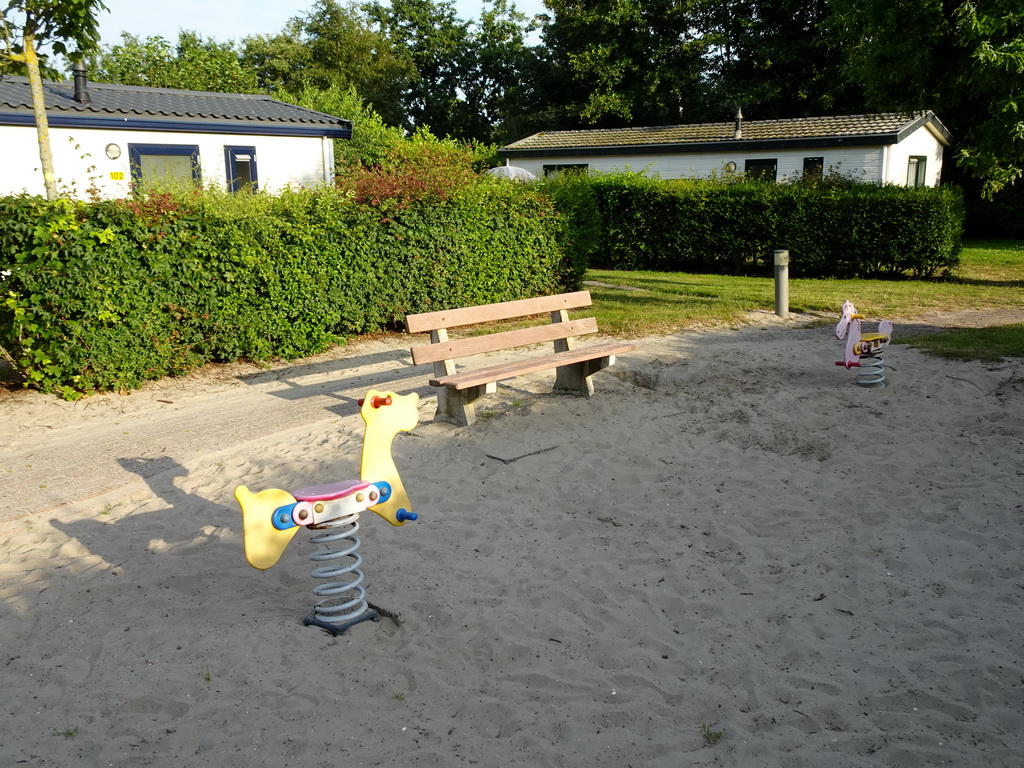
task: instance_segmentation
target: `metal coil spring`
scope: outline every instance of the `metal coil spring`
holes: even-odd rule
[[[313,592],[321,599],[315,604],[313,617],[306,619],[304,623],[319,626],[335,634],[340,634],[353,625],[365,620],[376,618],[377,612],[369,608],[362,583],[364,576],[360,568],[363,559],[357,552],[361,544],[359,538],[355,536],[359,529],[359,513],[317,525],[317,529],[344,529],[340,530],[328,530],[313,537],[312,543],[328,547],[312,553],[311,558],[316,563],[332,563],[315,568],[311,573],[313,578],[331,580],[316,586]],[[328,546],[337,542],[348,542],[339,549],[332,549]],[[331,562],[343,558],[348,558],[348,562],[342,563]],[[337,580],[348,576],[355,577],[350,580]]]
[[[870,388],[880,388],[885,387],[884,360],[879,351],[871,354],[861,355],[859,358],[860,365],[855,382],[858,386]]]

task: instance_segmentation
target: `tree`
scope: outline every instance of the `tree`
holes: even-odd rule
[[[969,142],[961,145],[959,158],[962,166],[986,182],[984,189],[988,197],[1024,176],[1024,21],[1024,6],[1012,0],[994,0],[983,4],[966,2],[958,9],[957,17],[962,33],[962,40],[969,52],[975,70],[968,84],[976,103],[987,105],[988,117],[968,130]]]
[[[704,80],[707,90],[705,98],[709,120],[729,117],[741,106],[749,117],[771,119],[858,112],[863,110],[864,101],[861,89],[850,81],[844,69],[844,48],[837,44],[828,27],[831,11],[828,0],[698,0],[694,25],[706,47]]]
[[[543,35],[557,66],[571,77],[575,88],[571,108],[582,122],[599,125],[645,124],[675,122],[699,105],[696,100],[705,45],[692,28],[693,0],[545,0],[545,5],[556,14],[545,27]]]
[[[418,127],[428,127],[435,135],[468,138],[465,104],[463,97],[472,67],[470,25],[457,17],[451,0],[392,0],[387,7],[377,2],[368,3],[364,8],[371,20],[379,26],[380,33],[397,49],[405,51],[415,67],[418,79],[408,83],[400,98],[406,127],[410,132]]]
[[[49,45],[55,54],[64,55],[76,60],[95,49],[98,44],[99,36],[96,14],[107,7],[100,0],[9,0],[0,22],[4,46],[1,59],[3,66],[26,71],[30,83],[44,183],[48,201],[57,199],[57,189],[42,84],[42,73],[52,74],[53,70],[46,64],[46,56],[39,52],[40,47]]]
[[[849,45],[849,65],[854,77],[864,83],[870,104],[879,109],[932,109],[953,130],[959,165],[982,182],[987,197],[1024,175],[1024,9],[1019,0],[833,0],[835,29]]]
[[[474,23],[470,38],[469,56],[462,91],[465,106],[464,137],[484,141],[513,140],[522,117],[535,110],[540,96],[533,87],[529,75],[537,70],[538,52],[526,44],[526,36],[534,30],[528,19],[506,0],[493,0],[482,11],[479,21]]]
[[[239,59],[240,53],[231,41],[223,43],[203,38],[195,32],[181,30],[175,47],[159,36],[142,39],[123,31],[120,43],[92,57],[89,64],[92,79],[101,82],[152,87],[230,93],[251,93],[261,91],[256,75],[252,70],[243,66]]]
[[[321,74],[320,84],[334,83],[343,88],[354,87],[370,105],[390,123],[398,124],[402,116],[400,110],[401,94],[417,80],[415,65],[406,51],[371,26],[371,22],[354,2],[344,7],[332,0],[318,0],[302,22],[313,64]],[[316,84],[316,80],[306,77],[307,84]]]
[[[325,88],[309,85],[294,93],[282,90],[274,94],[277,98],[304,108],[339,116],[352,120],[356,127],[350,140],[334,142],[336,174],[352,174],[363,168],[372,168],[380,165],[393,150],[395,146],[405,141],[404,131],[397,127],[387,125],[383,119],[372,107],[365,104],[361,95],[350,85],[346,90],[336,83]]]
[[[312,65],[312,53],[304,37],[301,17],[297,17],[290,20],[283,31],[275,35],[257,35],[244,38],[241,44],[242,50],[240,58],[244,65],[254,73],[260,86],[272,94],[282,89],[291,91],[300,90],[305,82],[307,72]]]
[[[402,95],[417,78],[416,69],[407,52],[373,28],[370,21],[354,1],[344,5],[332,0],[317,0],[307,14],[292,19],[283,32],[276,35],[245,38],[242,61],[255,71],[264,87],[273,92],[279,89],[293,93],[312,87],[327,89],[336,87],[343,92],[354,86],[366,103],[392,124],[398,124],[404,119],[401,107]]]

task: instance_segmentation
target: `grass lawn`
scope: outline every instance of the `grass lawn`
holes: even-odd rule
[[[854,302],[861,313],[871,318],[909,318],[929,312],[977,309],[1024,309],[1024,241],[966,241],[960,267],[954,276],[944,279],[918,280],[861,280],[791,279],[789,285],[789,307],[791,312],[823,313],[838,318],[839,307],[846,298]],[[593,298],[595,314],[602,332],[619,337],[635,337],[668,333],[689,328],[726,325],[741,320],[748,310],[775,311],[774,279],[674,273],[592,270],[586,275]],[[1014,344],[1015,338],[1024,337],[1019,326],[1001,335],[998,349],[1019,350],[1002,353],[1024,355],[1024,340]],[[970,350],[972,341],[966,338],[960,349]]]
[[[1000,326],[954,330],[931,335],[916,337],[910,342],[912,346],[918,347],[940,356],[958,359],[974,359],[992,361],[999,361],[1007,357],[1024,357],[1024,322]]]

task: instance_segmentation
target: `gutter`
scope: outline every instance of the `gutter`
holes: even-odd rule
[[[182,133],[220,134],[335,138],[352,139],[352,128],[329,127],[275,123],[259,123],[192,121],[154,120],[130,118],[55,115],[51,113],[47,115],[50,128],[80,128],[84,129],[150,131]],[[0,125],[21,126],[35,126],[35,117],[29,114],[0,114]]]

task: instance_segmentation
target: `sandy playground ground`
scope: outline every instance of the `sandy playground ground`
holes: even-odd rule
[[[3,500],[10,514],[0,526],[0,765],[37,768],[103,766],[629,766],[852,767],[1024,766],[1024,363],[947,362],[900,343],[900,333],[926,331],[936,318],[897,324],[886,389],[854,387],[853,372],[833,366],[842,349],[827,326],[800,327],[767,316],[749,327],[650,338],[594,379],[598,394],[589,401],[546,394],[550,373],[515,380],[488,401],[485,417],[468,430],[433,422],[426,369],[402,370],[401,391],[421,391],[421,424],[395,441],[394,456],[421,520],[396,529],[366,512],[361,537],[368,596],[398,618],[360,624],[337,639],[300,623],[313,602],[309,537],[300,531],[275,568],[257,572],[244,561],[234,486],[289,489],[357,475],[362,424],[350,396],[334,393],[334,411],[307,398],[281,398],[311,376],[323,398],[339,360],[210,381],[200,376],[125,398],[98,396],[86,407],[29,394],[4,399],[8,470],[31,448],[44,457],[79,439],[82,477],[162,459],[158,469],[101,495],[36,511],[27,495]],[[302,416],[237,433],[179,457],[170,438],[139,453],[173,398],[179,424],[192,403],[207,403],[202,422],[223,414],[259,421],[264,403],[308,404]],[[81,430],[117,412],[136,446],[91,449]],[[384,374],[351,383],[387,387]],[[358,363],[359,347],[341,353]]]

